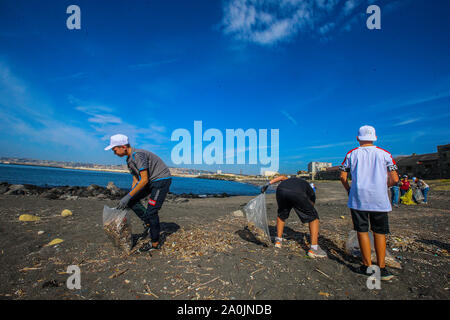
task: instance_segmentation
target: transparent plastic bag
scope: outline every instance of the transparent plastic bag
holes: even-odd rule
[[[112,241],[115,246],[127,252],[127,253],[131,251],[132,247],[132,236],[131,225],[129,221],[129,213],[125,210],[120,210],[115,208],[111,208],[105,205],[103,211],[103,227],[105,232],[109,237]]]
[[[362,256],[361,253],[358,240],[357,233],[354,229],[349,232],[348,238],[346,243],[346,247],[347,253],[353,256],[358,258]],[[385,265],[394,268],[401,269],[401,264],[391,254],[386,247]],[[374,240],[373,235],[371,231],[369,231],[369,236],[371,247],[371,259],[372,263],[376,264],[377,260],[376,253],[374,247]]]
[[[260,242],[270,244],[271,242],[267,219],[266,204],[265,197],[265,193],[263,193],[258,196],[247,203],[247,205],[243,209],[246,215],[248,223],[248,226],[250,230]]]
[[[420,188],[416,188],[414,191],[414,192],[413,196],[416,202],[421,203],[424,199],[424,197],[421,189]]]

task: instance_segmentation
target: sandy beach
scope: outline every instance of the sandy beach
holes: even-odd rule
[[[430,189],[428,205],[404,206],[396,207],[389,216],[391,233],[388,237],[388,249],[401,264],[401,269],[389,268],[395,276],[393,280],[381,283],[381,290],[369,290],[366,285],[366,277],[357,273],[360,261],[346,253],[345,243],[352,226],[350,214],[346,204],[347,196],[339,181],[325,182],[317,181],[317,207],[321,221],[320,244],[329,256],[323,259],[307,258],[308,229],[292,211],[286,224],[284,248],[280,249],[258,243],[245,227],[247,222],[238,212],[252,197],[241,196],[217,198],[176,199],[165,203],[160,213],[163,234],[165,239],[162,250],[151,253],[125,255],[110,242],[102,229],[102,211],[104,205],[115,206],[118,200],[91,198],[81,198],[74,200],[53,200],[33,195],[0,195],[0,236],[2,245],[0,251],[0,299],[54,299],[58,300],[85,299],[150,299],[154,300],[205,299],[293,300],[300,299],[449,299],[449,232],[450,192]],[[81,290],[69,290],[66,286],[68,265],[78,265],[81,271]],[[276,206],[275,194],[267,194],[267,206],[270,233],[275,235]],[[133,233],[142,233],[142,225],[139,219],[131,212]],[[41,217],[37,222],[23,222],[18,219],[21,214],[32,214]],[[56,238],[64,239],[62,243],[51,246],[43,246]],[[60,212],[66,208],[74,214],[63,218]]]

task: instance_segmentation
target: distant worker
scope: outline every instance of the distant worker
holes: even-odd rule
[[[349,194],[348,205],[351,211],[352,219],[354,228],[357,232],[358,240],[362,255],[362,259],[363,265],[359,268],[362,273],[367,274],[367,268],[372,265],[371,258],[371,247],[369,235],[369,220],[370,222],[370,228],[374,236],[374,242],[378,265],[381,273],[381,280],[389,280],[394,277],[386,268],[385,264],[386,246],[386,236],[389,232],[388,214],[392,209],[388,195],[388,186],[392,186],[398,183],[397,167],[390,153],[374,145],[373,142],[377,140],[374,127],[368,126],[363,126],[359,129],[357,139],[360,146],[348,152],[340,168],[341,172],[341,182]],[[351,172],[352,180],[350,187],[348,180],[348,173]]]
[[[133,177],[131,191],[119,201],[118,209],[131,208],[144,223],[144,232],[140,238],[145,238],[150,234],[151,238],[151,242],[141,247],[138,252],[150,251],[160,248],[160,222],[158,212],[162,206],[171,185],[171,175],[169,169],[161,159],[156,155],[148,151],[141,149],[136,149],[130,146],[127,136],[121,134],[111,135],[110,144],[105,150],[113,149],[115,155],[122,157],[127,156],[127,165],[129,170]],[[146,209],[139,201],[149,195],[149,200]]]
[[[401,185],[400,180],[398,183],[390,187],[391,195],[391,201],[394,206],[394,207],[398,207],[399,201],[399,189]]]
[[[404,196],[407,191],[411,188],[409,180],[407,175],[403,175],[402,177],[401,184],[400,188],[401,196]]]
[[[276,190],[276,198],[278,206],[277,227],[277,236],[275,239],[275,247],[281,248],[283,239],[282,237],[286,219],[288,218],[291,210],[293,208],[303,224],[308,222],[310,231],[311,245],[307,253],[310,258],[322,258],[327,256],[326,252],[322,250],[318,244],[319,224],[319,215],[314,207],[316,199],[315,193],[310,184],[306,181],[300,178],[295,177],[291,178],[282,175],[273,179],[261,188],[261,192],[264,193],[270,185],[282,181],[278,186]]]
[[[421,179],[414,177],[413,178],[413,182],[415,182],[417,187],[418,188],[420,189],[422,193],[424,198],[423,203],[423,204],[427,204],[427,197],[429,190],[429,185],[425,183],[425,181]]]

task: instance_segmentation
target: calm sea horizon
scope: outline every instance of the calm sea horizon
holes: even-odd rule
[[[12,184],[30,184],[44,187],[65,186],[87,186],[94,184],[104,187],[111,181],[119,188],[128,190],[131,186],[132,180],[132,176],[128,173],[100,171],[73,169],[24,165],[6,164],[0,164],[0,182],[6,182]],[[190,193],[202,195],[226,193],[230,195],[258,195],[260,191],[259,187],[249,184],[237,182],[186,177],[172,177],[172,182],[170,192],[175,194]]]

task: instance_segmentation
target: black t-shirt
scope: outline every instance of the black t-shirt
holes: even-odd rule
[[[278,188],[286,190],[289,190],[299,194],[305,194],[307,198],[309,198],[314,204],[316,200],[316,196],[314,191],[310,185],[306,180],[299,178],[290,178],[288,179],[283,181],[279,184]]]

